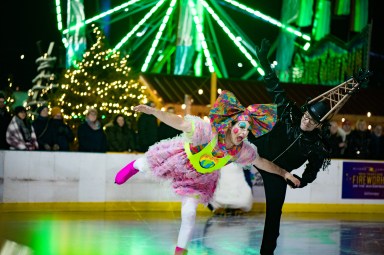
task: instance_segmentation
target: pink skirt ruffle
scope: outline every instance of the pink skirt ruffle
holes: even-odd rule
[[[174,191],[178,194],[192,196],[197,195],[199,198],[201,203],[206,204],[210,201],[216,188],[217,183],[219,176],[219,171],[207,174],[202,174],[197,172],[190,163],[184,150],[184,144],[185,140],[181,137],[177,137],[161,141],[150,147],[146,154],[149,165],[154,175],[160,178],[171,180]]]

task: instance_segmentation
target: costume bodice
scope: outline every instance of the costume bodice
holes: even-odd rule
[[[212,172],[218,170],[227,164],[231,160],[232,156],[229,154],[223,157],[217,157],[213,156],[213,151],[217,143],[217,136],[215,136],[203,149],[198,152],[194,154],[191,151],[189,142],[184,142],[184,149],[190,162],[197,172],[204,174]]]

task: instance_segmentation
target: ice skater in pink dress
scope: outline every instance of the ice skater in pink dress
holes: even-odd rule
[[[257,148],[246,140],[249,130],[257,137],[269,132],[275,124],[276,118],[276,105],[268,104],[255,104],[244,108],[230,91],[222,91],[209,114],[210,124],[198,117],[188,115],[182,118],[174,114],[158,110],[146,105],[139,105],[133,108],[137,111],[156,116],[159,120],[177,129],[183,131],[183,135],[170,139],[163,140],[150,147],[144,156],[130,163],[118,172],[115,178],[115,183],[121,185],[138,172],[150,171],[157,177],[171,180],[173,189],[182,199],[181,218],[182,220],[175,251],[175,255],[187,254],[187,247],[189,243],[194,229],[197,206],[199,202],[207,205],[214,193],[218,181],[220,168],[232,162],[242,165],[253,164],[262,169],[268,169],[274,173],[292,181],[298,187],[301,182],[291,174],[273,163],[259,156],[257,152]]]

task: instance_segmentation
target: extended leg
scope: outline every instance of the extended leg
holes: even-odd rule
[[[180,229],[178,237],[177,246],[175,252],[175,254],[179,255],[180,254],[186,254],[186,249],[191,239],[193,232],[195,224],[197,206],[198,204],[198,199],[197,199],[193,197],[183,197],[182,200],[181,218],[182,220]]]
[[[138,173],[139,171],[144,172],[148,167],[147,161],[145,157],[142,157],[138,159],[131,162],[123,168],[116,174],[115,179],[115,183],[119,185],[123,184],[124,183],[128,180],[134,175]]]

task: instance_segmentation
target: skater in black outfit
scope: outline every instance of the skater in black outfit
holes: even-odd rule
[[[264,79],[267,91],[273,99],[273,103],[278,105],[278,121],[270,133],[256,139],[252,136],[248,139],[256,145],[261,156],[271,161],[290,172],[298,168],[308,160],[305,170],[302,177],[295,176],[300,179],[301,185],[297,188],[302,188],[315,180],[320,169],[325,169],[330,163],[326,139],[329,133],[328,120],[321,120],[331,110],[329,105],[321,101],[299,107],[293,102],[287,99],[285,92],[281,87],[278,79],[267,58],[267,55],[270,48],[269,40],[263,39],[261,44],[261,48],[257,50],[258,57],[261,65],[265,73]],[[276,247],[279,234],[281,215],[286,193],[287,184],[285,180],[267,172],[262,169],[258,169],[261,174],[263,179],[266,198],[266,215],[263,236],[260,253],[262,255],[272,255]]]

